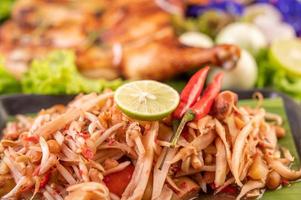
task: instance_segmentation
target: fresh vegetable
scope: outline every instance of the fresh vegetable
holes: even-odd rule
[[[121,171],[110,174],[104,177],[104,181],[110,192],[111,192],[121,197],[122,194],[129,183],[131,179],[132,175],[134,171],[134,166],[132,165],[130,165]]]
[[[294,75],[290,73],[288,73],[283,69],[275,66],[274,62],[271,62],[268,49],[262,49],[256,58],[256,60],[258,64],[258,77],[256,85],[256,87],[260,88],[267,87],[271,87],[277,90],[285,93],[289,95],[297,100],[301,100],[301,79],[299,75]]]
[[[187,32],[182,34],[179,38],[179,41],[183,44],[189,46],[203,48],[209,48],[213,46],[214,44],[214,43],[210,37],[202,33],[196,32],[194,32],[190,31],[192,32]]]
[[[180,102],[176,110],[174,111],[173,116],[178,119],[182,117],[185,113],[198,99],[203,89],[204,84],[209,70],[209,67],[205,67],[194,74],[190,79],[182,91],[180,97]]]
[[[203,96],[201,97],[199,101],[198,101],[193,105],[191,109],[192,109],[195,115],[196,119],[199,119],[203,117],[208,114],[211,108],[215,98],[218,94],[220,92],[221,88],[222,81],[224,74],[221,72],[216,75],[213,80],[212,83],[209,84],[204,92]]]
[[[244,16],[243,16],[242,20],[245,21],[255,24],[264,34],[269,42],[272,42],[279,39],[285,39],[294,38],[296,34],[294,28],[289,24],[282,21],[282,14],[273,6],[268,4],[262,3],[258,3],[260,4],[255,4],[247,7],[244,12]]]
[[[175,147],[180,136],[187,122],[194,120],[198,120],[200,119],[209,113],[216,96],[217,96],[221,89],[221,84],[223,76],[222,72],[215,76],[212,82],[208,85],[203,94],[197,102],[191,106],[191,108],[187,110],[180,123],[172,139],[171,144],[172,147]],[[182,92],[187,92],[192,85],[191,85],[194,81],[196,77],[192,77],[193,79],[188,82],[188,86],[186,89],[186,86]],[[195,98],[195,95],[191,96]]]
[[[31,67],[23,76],[21,81],[23,92],[27,93],[50,94],[74,94],[82,92],[86,93],[93,92],[101,92],[105,88],[110,88],[114,89],[120,85],[121,81],[117,80],[112,82],[110,82],[103,80],[96,80],[88,79],[82,76],[77,70],[75,63],[75,58],[73,53],[69,51],[54,51],[42,59],[36,59],[31,63]]]
[[[255,58],[258,65],[258,76],[256,84],[256,87],[261,88],[265,87],[266,86],[271,86],[273,83],[273,77],[276,72],[277,69],[271,65],[271,64],[268,57],[268,49],[261,49]]]
[[[272,63],[273,64],[277,67],[279,67],[283,69],[289,73],[293,75],[297,75],[301,76],[301,40],[297,39],[291,39],[289,40],[282,40],[276,41],[272,44],[269,52],[269,56]]]
[[[186,124],[191,121],[194,120],[195,116],[195,115],[193,111],[189,109],[185,114],[182,119],[175,133],[172,138],[171,143],[171,147],[175,147],[180,136]]]
[[[281,13],[285,22],[289,23],[292,27],[293,26],[297,34],[300,36],[301,32],[301,26],[300,22],[301,18],[301,4],[299,0],[288,0],[290,1],[284,0],[256,0],[257,3],[268,3],[276,7]]]
[[[34,136],[28,136],[24,138],[25,141],[34,143],[35,144],[39,143],[39,137],[36,135],[32,135]]]
[[[15,79],[13,75],[12,75],[6,70],[4,66],[3,59],[0,58],[0,94],[12,93],[16,93],[21,91],[21,86],[19,82]]]
[[[274,74],[273,79],[273,86],[278,90],[284,92],[289,95],[300,101],[301,99],[301,77],[299,76],[295,76],[287,74],[286,72],[282,70],[279,70]]]
[[[230,89],[228,88],[237,89],[250,89],[254,87],[255,86],[258,74],[258,69],[257,64],[255,60],[252,55],[245,50],[241,50],[241,55],[239,60],[237,64],[234,69],[230,70],[217,69],[217,68],[212,70],[209,74],[208,81],[212,80],[215,74],[219,73],[220,71],[224,71],[224,76],[222,86],[223,89]]]
[[[15,0],[1,0],[0,7],[0,22],[8,18],[11,12],[11,10]]]
[[[38,186],[42,189],[45,188],[45,187],[49,181],[50,179],[51,172],[50,171],[48,172],[44,175],[43,176],[40,181],[40,186]]]
[[[154,120],[161,119],[168,115],[173,111],[174,111],[179,103],[179,96],[178,92],[169,86],[165,84],[156,81],[148,80],[144,80],[140,81],[136,81],[125,84],[116,90],[114,98],[119,108],[124,111],[128,115],[136,119],[149,120]]]
[[[281,22],[275,23],[274,22],[269,20],[269,19],[259,17],[254,23],[265,35],[267,39],[270,43],[277,40],[286,39],[291,39],[296,37],[296,34],[292,26],[286,23]]]
[[[258,87],[267,86],[271,86],[280,91],[284,92],[298,100],[301,100],[301,61],[300,57],[301,47],[301,42],[297,39],[290,40],[283,40],[275,41],[271,46],[270,50],[263,53],[262,57],[257,58],[260,64],[259,71]]]
[[[266,39],[264,35],[256,26],[252,24],[246,23],[236,22],[238,23],[233,23],[225,27],[218,35],[215,41],[219,44],[224,43],[235,44],[247,50],[254,55],[258,53],[260,49],[267,47],[268,44]]]
[[[249,89],[255,86],[261,88],[269,87],[289,95],[297,100],[301,100],[300,89],[301,79],[298,67],[299,50],[294,50],[292,54],[288,49],[295,45],[294,49],[299,49],[300,40],[296,39],[296,33],[300,35],[301,31],[301,25],[298,19],[301,18],[301,4],[297,0],[293,0],[289,2],[284,1],[262,0],[257,0],[250,4],[237,3],[229,1],[218,2],[214,1],[195,5],[188,5],[186,12],[186,18],[182,18],[178,17],[175,21],[175,27],[182,31],[198,31],[206,34],[214,38],[216,36],[216,43],[231,43],[239,45],[249,52],[242,51],[240,60],[234,70],[225,72],[225,77],[223,80],[223,88]],[[278,45],[280,39],[294,42],[288,42],[280,48],[276,47],[279,51],[273,48]],[[220,70],[213,70],[209,75],[209,81]],[[256,62],[254,60],[249,53],[254,54]],[[236,18],[242,14],[241,19]],[[271,50],[269,50],[269,44],[271,44]],[[239,21],[231,24],[234,20]],[[286,46],[292,46],[287,48]]]
[[[246,7],[244,10],[242,18],[243,21],[249,22],[253,23],[258,17],[263,17],[268,19],[271,21],[278,22],[282,20],[282,15],[279,11],[278,9],[277,9],[273,6],[269,4],[263,3],[258,3]]]

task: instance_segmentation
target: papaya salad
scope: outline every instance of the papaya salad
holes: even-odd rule
[[[217,74],[211,83],[203,90],[209,67],[205,67],[192,76],[180,95],[167,85],[154,81],[134,81],[121,86],[115,91],[105,91],[101,94],[92,93],[78,96],[67,105],[58,105],[42,110],[35,116],[21,115],[16,116],[14,121],[9,122],[3,131],[0,148],[0,199],[92,200],[96,199],[111,200],[171,200],[187,200],[206,194],[216,195],[220,193],[230,194],[236,199],[260,197],[268,189],[274,190],[291,181],[299,180],[301,172],[291,169],[294,158],[287,148],[279,146],[277,140],[285,136],[282,117],[268,112],[261,105],[263,98],[257,93],[258,105],[254,108],[238,105],[238,95],[232,91],[220,91],[223,74]]]

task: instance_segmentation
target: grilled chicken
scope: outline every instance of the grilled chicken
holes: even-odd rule
[[[121,76],[132,79],[140,79],[144,78],[162,80],[191,69],[200,67],[204,64],[210,64],[230,68],[238,60],[240,52],[236,46],[228,45],[221,45],[208,49],[194,48],[185,46],[179,43],[177,36],[172,26],[171,14],[165,11],[168,6],[162,6],[162,0],[88,0],[84,1],[76,0],[19,0],[14,7],[12,17],[0,27],[0,54],[5,55],[7,68],[18,77],[28,69],[29,62],[34,58],[41,57],[54,49],[73,49],[77,55],[77,64],[81,72],[88,76],[97,78],[102,77],[112,79]],[[179,0],[173,0],[173,4],[165,2],[173,10],[180,14],[183,9]]]

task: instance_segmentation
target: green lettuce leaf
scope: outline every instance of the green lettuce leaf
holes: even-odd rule
[[[281,91],[282,91],[295,98],[299,100],[301,100],[301,77],[295,76],[291,76],[281,70],[280,70],[276,72],[273,78],[273,83],[275,87],[276,88]]]
[[[10,16],[11,10],[15,0],[1,0],[0,5],[0,22],[6,19]]]
[[[3,63],[3,59],[0,58],[0,94],[12,93],[16,93],[21,91],[21,86],[19,81],[15,79],[15,77],[8,72],[5,68]]]
[[[65,50],[61,50],[59,51],[55,51],[49,54],[43,59],[35,59],[31,64],[31,66],[27,73],[25,73],[21,81],[22,87],[24,93],[49,94],[59,95],[60,94],[75,94],[79,93],[100,92],[104,89],[107,88],[115,89],[122,83],[121,80],[110,81],[106,81],[101,79],[93,80],[95,79],[88,79],[82,76],[77,70],[75,62],[75,56],[73,52]]]
[[[297,75],[294,76],[285,72],[284,70],[276,67],[270,62],[268,54],[268,49],[262,49],[257,56],[256,59],[258,66],[258,77],[256,85],[256,87],[260,88],[269,87],[281,92],[285,93],[293,98],[298,101],[301,101],[301,77]]]
[[[256,57],[256,61],[258,66],[258,76],[256,85],[258,88],[262,88],[264,87],[273,85],[273,75],[275,74],[276,70],[270,63],[269,61],[268,54],[268,49],[261,49],[257,55]]]

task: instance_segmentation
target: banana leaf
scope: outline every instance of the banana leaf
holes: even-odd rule
[[[284,127],[286,130],[286,136],[278,141],[281,146],[285,147],[290,150],[295,159],[293,166],[294,169],[298,169],[300,166],[300,158],[297,152],[293,136],[290,129],[290,126],[283,102],[281,98],[277,98],[273,99],[265,99],[263,103],[263,107],[269,112],[279,114],[283,118],[284,122]],[[301,182],[297,181],[281,188],[276,190],[266,190],[265,194],[259,199],[266,200],[297,200],[301,199]],[[222,194],[217,196],[209,195],[202,195],[197,199],[208,200],[229,200],[236,199],[232,196],[229,196]],[[252,100],[240,100],[239,105],[246,106],[255,107],[258,101]],[[301,122],[294,122],[297,123],[301,123]]]
[[[295,161],[292,167],[296,169],[300,167],[300,158],[297,152],[293,136],[291,132],[289,123],[287,115],[285,111],[284,105],[282,99],[278,98],[276,99],[265,99],[263,103],[263,107],[269,112],[276,113],[280,115],[284,120],[284,126],[286,130],[286,136],[278,141],[280,145],[289,149],[292,154],[295,157]],[[301,182],[296,182],[277,190],[271,191],[266,191],[261,199],[266,200],[297,200],[301,198]],[[239,104],[244,105],[254,106],[256,105],[256,101],[252,100],[242,100]],[[297,123],[301,123],[301,122],[295,122]]]

